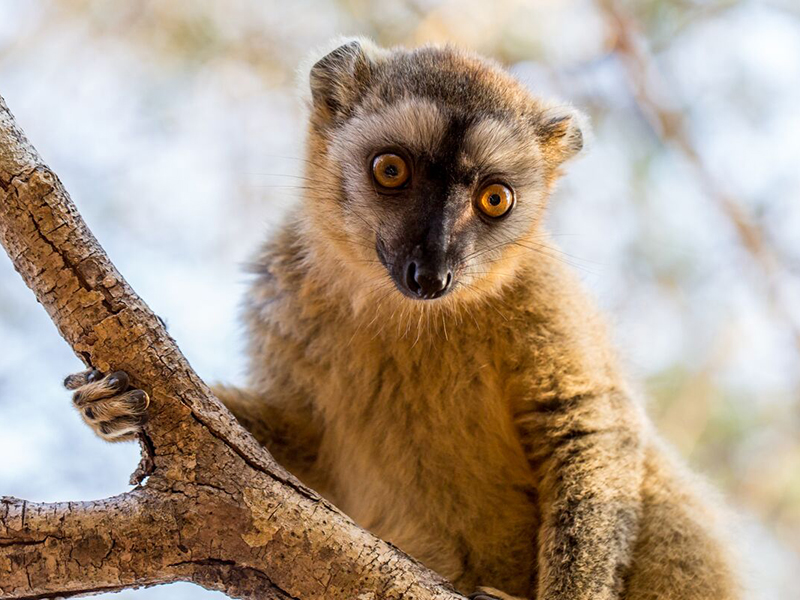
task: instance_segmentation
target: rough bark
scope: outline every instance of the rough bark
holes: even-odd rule
[[[14,264],[67,341],[85,363],[104,372],[121,369],[130,374],[133,384],[151,395],[150,419],[142,439],[143,459],[131,483],[139,484],[130,492],[101,501],[38,504],[7,497],[0,502],[0,598],[34,598],[75,595],[183,580],[243,598],[318,599],[460,599],[443,579],[387,543],[372,536],[283,469],[237,422],[193,371],[156,316],[125,282],[86,226],[56,175],[47,167],[25,137],[0,96],[0,240]]]

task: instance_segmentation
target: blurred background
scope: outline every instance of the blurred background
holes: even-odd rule
[[[722,491],[742,520],[734,536],[746,555],[748,599],[800,599],[800,207],[800,4],[795,0],[468,0],[216,1],[0,0],[0,91],[26,133],[70,191],[80,211],[121,272],[161,317],[202,378],[239,382],[243,363],[237,304],[247,282],[240,266],[285,212],[298,209],[294,176],[300,171],[304,123],[295,70],[311,50],[339,34],[367,35],[386,45],[451,41],[499,59],[538,94],[570,101],[590,114],[595,135],[587,156],[574,163],[552,202],[550,227],[566,261],[573,264],[611,318],[618,347],[648,396],[649,410],[666,438]],[[96,499],[124,491],[139,454],[136,444],[109,445],[94,437],[74,413],[60,380],[82,367],[4,256],[0,260],[0,494],[40,501]],[[198,598],[216,595],[185,583],[113,595],[117,598]]]

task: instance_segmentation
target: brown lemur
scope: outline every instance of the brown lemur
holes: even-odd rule
[[[215,392],[240,421],[282,463],[362,525],[451,579],[460,591],[487,598],[723,600],[740,597],[734,567],[720,533],[719,512],[706,493],[662,445],[633,394],[608,341],[604,323],[576,279],[554,253],[541,221],[564,162],[583,149],[582,118],[572,108],[543,102],[495,63],[449,47],[385,50],[359,39],[345,43],[319,60],[310,70],[311,101],[304,174],[304,197],[258,254],[244,312],[249,334],[249,387],[218,387]],[[142,425],[148,400],[141,390],[129,390],[125,373],[84,372],[66,380],[84,419],[106,440],[132,439]]]

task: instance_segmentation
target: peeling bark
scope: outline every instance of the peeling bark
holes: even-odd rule
[[[190,581],[235,597],[266,599],[461,599],[447,582],[392,546],[359,528],[347,517],[288,473],[246,432],[193,371],[156,316],[125,282],[86,226],[56,175],[46,166],[16,124],[0,96],[0,239],[15,267],[47,311],[62,335],[86,365],[104,371],[126,370],[134,386],[146,390],[151,396],[150,418],[142,439],[143,458],[132,483],[146,482],[125,494],[99,501],[40,504],[8,497],[0,500],[0,598],[36,598],[77,595],[178,581]]]

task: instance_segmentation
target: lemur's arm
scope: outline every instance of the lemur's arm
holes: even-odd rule
[[[254,437],[271,452],[278,462],[302,478],[311,472],[315,464],[323,430],[306,402],[275,402],[276,398],[267,398],[253,392],[226,385],[217,385],[212,387],[215,394]],[[284,398],[289,391],[285,388],[274,392],[282,394]]]
[[[303,479],[313,479],[313,469],[322,435],[322,429],[307,402],[296,401],[290,396],[295,393],[291,386],[284,385],[268,394],[259,394],[228,386],[214,386],[214,392],[248,431],[273,454],[276,460]],[[129,377],[121,370],[105,376],[98,371],[90,370],[67,377],[64,386],[74,391],[73,402],[84,420],[99,436],[109,441],[124,441],[134,439],[145,422],[149,399],[146,393],[141,390],[129,389]]]
[[[641,513],[640,489],[643,476],[643,457],[637,411],[625,393],[613,389],[572,396],[529,401],[519,408],[515,420],[524,449],[538,480],[542,522],[538,542],[538,600],[611,600],[619,597],[625,569],[630,562]]]

